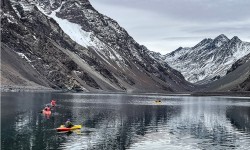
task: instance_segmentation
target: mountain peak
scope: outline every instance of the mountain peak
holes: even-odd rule
[[[210,38],[206,38],[204,39],[196,45],[192,48],[194,49],[202,46],[204,46],[211,43],[213,40]]]
[[[236,36],[234,36],[231,40],[231,41],[240,42],[242,41]]]
[[[228,37],[227,37],[223,34],[222,34],[218,36],[213,40],[213,47],[219,47],[223,45],[225,43],[229,41]]]
[[[180,47],[170,53],[169,54],[169,55],[174,56],[176,52],[177,53],[180,52],[183,48],[184,47]]]
[[[229,40],[228,37],[223,34],[221,34],[214,39],[214,40],[227,41]]]
[[[184,48],[182,47],[177,48],[175,51],[179,51]]]
[[[213,79],[226,75],[227,69],[229,69],[234,62],[250,52],[250,43],[241,41],[237,36],[229,39],[223,34],[222,34],[217,37],[213,39],[205,39],[200,42],[194,47],[191,48],[187,51],[181,50],[181,53],[176,53],[179,55],[168,55],[165,60],[170,66],[176,69],[182,73],[187,80],[193,83],[200,84],[204,84],[213,81]]]

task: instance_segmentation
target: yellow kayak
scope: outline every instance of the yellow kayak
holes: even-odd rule
[[[65,125],[62,125],[58,128],[55,129],[58,131],[68,131],[73,130],[80,129],[83,127],[80,125],[74,125],[74,126],[70,128],[66,128]]]
[[[155,103],[161,103],[161,100],[155,100]]]

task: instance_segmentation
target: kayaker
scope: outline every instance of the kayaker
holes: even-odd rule
[[[56,104],[56,101],[55,100],[51,100],[51,105],[53,108]]]
[[[45,105],[47,106],[43,109],[46,111],[51,111],[51,107],[50,109],[49,105]]]
[[[65,126],[66,128],[70,128],[74,126],[70,120],[71,119],[67,119],[66,123],[65,121]]]

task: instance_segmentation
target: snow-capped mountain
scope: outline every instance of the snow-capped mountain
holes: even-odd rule
[[[194,87],[185,81],[184,77],[177,71],[173,69],[166,64],[152,56],[150,51],[144,46],[140,45],[115,21],[108,17],[101,14],[94,9],[88,0],[2,0],[1,21],[2,46],[3,52],[13,51],[13,55],[19,56],[25,63],[18,61],[11,61],[16,63],[3,64],[7,66],[0,70],[8,73],[3,73],[2,79],[2,85],[7,84],[17,84],[16,80],[22,81],[20,85],[33,85],[33,83],[48,87],[59,89],[68,89],[90,91],[124,91],[131,92],[138,91],[142,92],[187,91]],[[15,70],[17,65],[25,65],[31,65],[30,69],[19,71],[18,75],[7,71],[12,69]],[[26,81],[31,80],[29,72],[35,72],[36,79],[32,79],[32,84]]]
[[[237,36],[233,37],[232,39],[228,39],[225,35],[222,34],[217,37],[213,39],[208,38],[203,40],[195,46],[190,48],[183,48],[181,47],[174,51],[164,56],[163,60],[164,59],[170,66],[179,71],[184,75],[185,79],[193,83],[202,84],[210,82],[219,78],[225,75],[235,61],[250,53],[250,43],[241,41]]]

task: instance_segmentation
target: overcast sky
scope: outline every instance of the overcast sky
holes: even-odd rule
[[[237,36],[244,41],[250,41],[250,0],[90,0],[91,3],[97,11],[117,21],[122,27],[126,29],[131,36],[140,44],[145,45],[150,50],[164,54],[165,54],[174,50],[181,46],[184,47],[190,47],[195,45],[203,39],[206,38],[214,38],[222,33],[231,38],[236,35]]]

